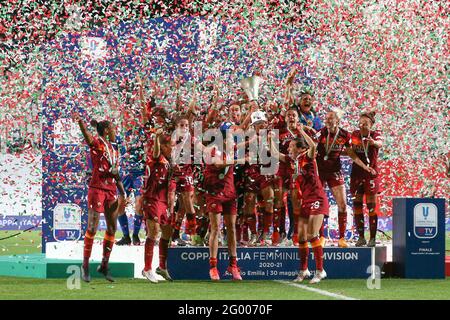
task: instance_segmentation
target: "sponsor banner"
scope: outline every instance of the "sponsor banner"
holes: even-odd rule
[[[7,215],[9,216],[0,215],[0,230],[22,230],[35,225],[41,221],[41,217],[31,216]],[[380,217],[378,220],[378,229],[385,231],[392,231],[392,217]],[[99,224],[99,230],[106,230],[106,223],[103,216],[101,216]],[[132,226],[133,228],[134,216],[132,215],[128,215],[128,224],[131,231]],[[450,233],[450,218],[446,218],[446,231]],[[119,225],[118,227],[118,231],[122,231]],[[39,225],[38,229],[40,230],[41,226]]]
[[[21,230],[25,230],[33,227],[37,225],[39,226],[32,230],[41,230],[41,217],[31,216],[26,216],[24,215],[20,216],[16,215],[12,216],[8,216],[0,215],[0,231]]]
[[[238,248],[237,255],[238,263],[242,276],[245,280],[291,280],[297,276],[299,269],[299,258],[298,247],[253,247],[251,248]],[[368,278],[367,270],[371,263],[371,248],[324,248],[324,267],[329,278],[334,279],[359,278]],[[169,248],[167,264],[172,278],[179,280],[209,280],[209,249],[205,247],[176,248]],[[221,278],[230,279],[231,275],[226,272],[229,262],[228,248],[219,248],[218,257],[218,267]],[[376,264],[381,268],[386,260],[386,247],[377,247],[376,252]],[[315,266],[314,254],[310,251],[308,268],[314,274]]]

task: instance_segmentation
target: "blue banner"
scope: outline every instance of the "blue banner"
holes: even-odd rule
[[[299,257],[298,248],[294,247],[285,248],[279,247],[254,247],[250,248],[238,248],[237,255],[238,263],[243,279],[248,280],[292,280],[297,276],[299,269]],[[349,248],[344,250],[340,248],[324,248],[324,267],[330,279],[363,278],[369,278],[367,271],[372,263],[371,248]],[[169,248],[167,262],[168,268],[172,277],[177,280],[209,280],[209,249],[196,247],[192,248],[176,248]],[[226,272],[229,261],[228,250],[220,247],[218,255],[218,267],[221,278],[230,279],[231,275]],[[375,262],[381,269],[386,259],[386,247],[376,247]],[[308,269],[313,272],[315,271],[314,255],[310,249]]]

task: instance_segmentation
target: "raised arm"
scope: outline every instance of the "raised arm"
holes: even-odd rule
[[[283,162],[287,162],[287,156],[284,154],[279,152],[278,147],[277,147],[273,138],[274,137],[274,133],[272,132],[269,133],[270,147],[271,147],[270,151],[272,156],[278,158]]]
[[[216,84],[214,85],[213,94],[214,94],[211,108],[209,111],[208,115],[204,123],[204,128],[206,128],[211,124],[215,121],[214,120],[218,118],[219,112],[217,105],[218,105],[219,91],[219,89],[217,85]]]
[[[251,105],[249,110],[246,115],[241,125],[238,126],[243,130],[246,130],[248,127],[250,123],[251,119],[251,114],[257,110],[258,109],[258,105],[255,101],[251,101],[250,104]]]
[[[297,72],[296,66],[293,66],[289,72],[286,78],[286,86],[284,94],[284,108],[287,108],[294,103],[294,98],[292,92],[294,79]]]
[[[300,123],[298,126],[299,131],[301,135],[302,135],[309,147],[308,152],[308,157],[312,159],[314,159],[316,152],[317,145],[316,144],[312,138],[305,132],[303,124]]]
[[[189,104],[188,112],[187,110],[189,123],[191,126],[192,124],[195,119],[195,118],[197,115],[196,107],[197,103],[197,97],[196,86],[194,82],[193,89],[192,98]]]
[[[150,115],[149,115],[146,107],[147,103],[145,98],[143,90],[144,90],[143,82],[139,75],[137,75],[138,89],[139,98],[141,107],[142,122],[143,124],[147,123],[150,117]]]
[[[183,107],[180,92],[180,83],[181,81],[179,76],[174,79],[175,90],[176,92],[176,100],[175,104],[177,112],[184,112]]]
[[[88,145],[91,146],[93,145],[93,137],[92,135],[86,127],[86,125],[82,119],[80,117],[78,113],[74,113],[72,116],[72,119],[76,122],[77,122],[79,126],[85,140]]]
[[[154,141],[153,150],[153,158],[156,159],[160,157],[160,137],[163,133],[163,128],[162,130],[161,128],[157,130],[155,134],[156,136]]]

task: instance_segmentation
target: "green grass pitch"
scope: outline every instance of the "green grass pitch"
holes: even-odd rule
[[[155,285],[139,279],[118,279],[114,284],[102,279],[95,279],[89,284],[81,283],[81,288],[70,290],[67,286],[67,279],[51,279],[47,280],[9,277],[0,277],[0,300],[20,299],[133,299],[164,300],[168,299],[181,300],[227,299],[234,300],[295,300],[308,299],[312,300],[349,298],[358,299],[409,299],[414,300],[427,299],[450,299],[450,278],[442,280],[381,279],[380,289],[368,289],[366,280],[362,279],[348,280],[325,280],[314,286],[306,284],[301,287],[291,285],[287,282],[267,281],[245,281],[237,283],[229,281],[214,283],[207,281],[175,281],[171,283],[161,282]],[[0,255],[6,255],[40,253],[41,249],[39,232],[34,231],[24,233],[12,238],[0,241]],[[0,239],[16,233],[16,231],[4,231],[0,233]],[[446,242],[448,251],[450,248],[450,238],[447,232]],[[322,290],[319,292],[308,291],[307,287]]]

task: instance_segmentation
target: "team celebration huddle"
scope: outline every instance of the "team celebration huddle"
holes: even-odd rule
[[[310,283],[317,283],[326,277],[323,260],[323,249],[325,245],[324,222],[330,213],[328,199],[324,188],[328,186],[338,207],[339,247],[348,247],[345,237],[347,226],[347,198],[340,156],[349,156],[353,161],[350,179],[355,227],[359,235],[356,246],[375,246],[377,226],[377,194],[381,191],[377,165],[378,152],[382,145],[381,133],[374,130],[375,112],[370,109],[359,114],[358,128],[344,128],[340,125],[345,111],[337,108],[328,108],[324,119],[320,119],[314,109],[314,95],[309,89],[296,93],[293,89],[297,71],[294,67],[286,77],[283,97],[278,100],[273,97],[264,97],[270,102],[258,104],[258,88],[262,79],[257,75],[240,81],[243,93],[230,103],[221,104],[219,84],[214,85],[208,109],[203,110],[199,107],[195,84],[192,89],[190,101],[184,102],[180,92],[180,80],[175,80],[174,85],[177,94],[175,106],[157,105],[154,95],[157,89],[146,93],[145,79],[135,78],[137,86],[123,99],[125,107],[121,123],[117,125],[113,120],[85,119],[78,113],[71,116],[78,124],[90,151],[89,157],[92,168],[88,193],[88,225],[85,233],[82,280],[90,282],[89,264],[94,238],[99,225],[100,213],[104,214],[107,226],[103,242],[103,260],[97,271],[103,274],[107,280],[114,281],[107,265],[114,245],[140,245],[139,232],[143,220],[146,232],[143,276],[153,283],[158,283],[157,274],[171,282],[167,257],[170,246],[209,245],[209,274],[212,281],[220,281],[220,272],[217,267],[219,242],[227,245],[230,260],[227,270],[234,280],[242,280],[237,258],[237,246],[278,246],[295,245],[299,248],[300,266],[295,283],[311,278]],[[131,194],[134,194],[134,229],[131,237],[125,208],[131,204]],[[366,241],[363,208],[364,200],[369,214],[370,238]],[[308,268],[309,246],[314,253],[316,268],[313,278]],[[159,265],[153,272],[152,264],[154,248],[157,244],[159,249]],[[115,241],[118,220],[123,234],[122,240]]]

